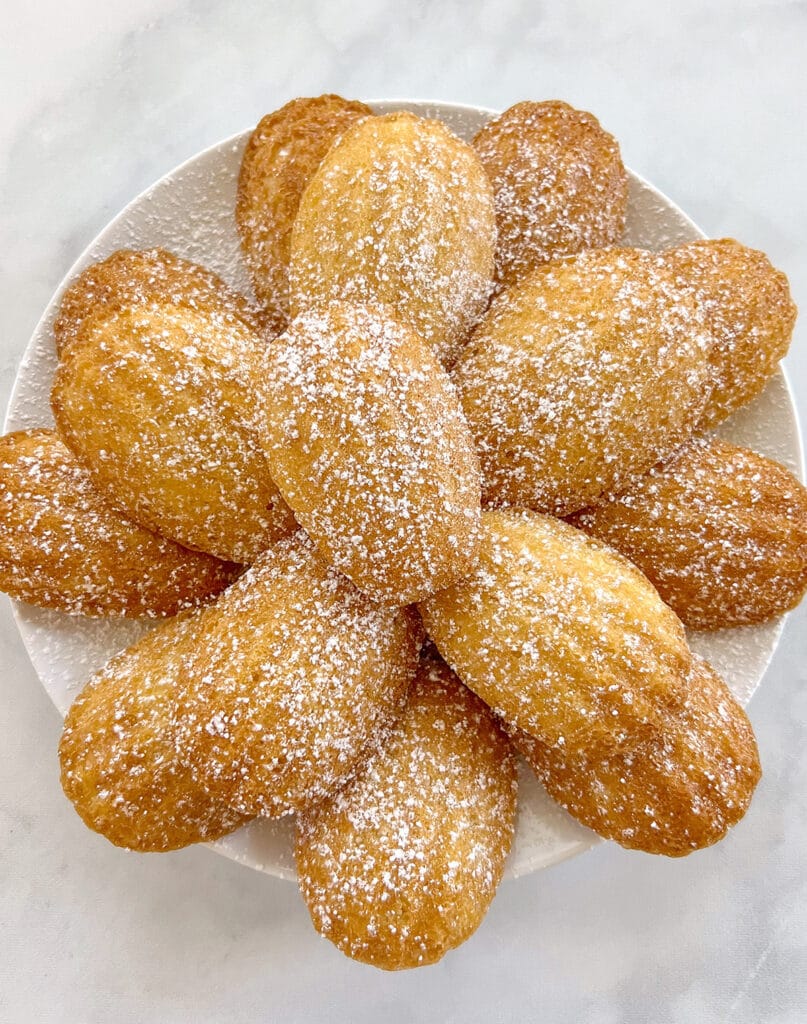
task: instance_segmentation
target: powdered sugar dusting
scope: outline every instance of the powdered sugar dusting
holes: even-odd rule
[[[743,815],[759,776],[758,754],[750,723],[718,675],[688,651],[680,625],[644,577],[612,550],[588,540],[584,534],[548,517],[513,511],[486,513],[481,565],[477,575],[420,605],[425,625],[440,650],[473,689],[503,716],[521,749],[554,798],[601,835],[649,852],[681,855],[716,841]]]
[[[484,478],[484,496],[491,503],[521,505],[563,516],[593,502],[602,492],[617,490],[673,450],[690,435],[706,403],[712,386],[711,341],[696,303],[679,292],[662,258],[637,250],[599,250],[543,266],[496,298],[454,366],[453,374],[469,424],[477,440]]]
[[[268,552],[211,606],[172,619],[107,664],[87,686],[69,712],[61,747],[64,786],[83,818],[113,842],[137,849],[171,849],[218,835],[262,811],[274,815],[301,808],[335,790],[388,730],[401,708],[417,663],[422,634],[416,615],[375,606],[314,556],[309,540],[302,533]]]
[[[516,787],[515,765],[507,743],[487,707],[470,694],[444,666],[427,657],[413,687],[407,707],[384,747],[347,788],[298,818],[297,860],[301,889],[316,927],[349,956],[392,970],[434,963],[448,950],[460,944],[477,927],[495,892],[513,836]]]
[[[94,615],[165,616],[208,600],[235,578],[237,567],[189,550],[143,528],[121,515],[94,489],[90,476],[54,432],[45,429],[0,437],[0,587],[20,599],[74,614]]]
[[[409,328],[392,321],[389,309],[336,303],[299,315],[268,350],[265,380],[267,453],[272,474],[286,501],[332,564],[370,594],[399,605],[408,604],[466,574],[473,567],[478,541],[480,478],[474,446],[450,380],[432,353]]]
[[[331,149],[303,195],[292,235],[290,277],[293,315],[325,299],[388,303],[430,343],[443,361],[449,361],[485,307],[492,288],[493,258],[496,233],[492,188],[475,153],[438,122],[419,119],[406,113],[360,121]]]
[[[250,816],[260,812],[274,817],[305,806],[337,788],[398,714],[416,664],[421,638],[420,624],[411,611],[396,611],[371,601],[317,558],[305,534],[298,534],[267,551],[206,613],[178,698],[175,724],[178,756],[189,766],[195,778],[224,803]]]

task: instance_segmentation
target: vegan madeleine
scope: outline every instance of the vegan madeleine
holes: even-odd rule
[[[441,654],[463,681],[507,721],[552,746],[563,745],[571,751],[585,751],[594,758],[634,744],[644,732],[657,726],[670,705],[679,703],[692,660],[682,624],[639,570],[613,550],[556,518],[520,510],[494,510],[483,513],[480,561],[477,572],[419,604],[424,626]]]
[[[295,852],[300,888],[315,927],[347,956],[391,971],[432,964],[475,932],[495,895],[514,834],[516,799],[516,770],[510,745],[489,709],[436,658],[424,658],[403,714],[382,748],[347,787],[299,816]]]
[[[273,481],[256,435],[255,380],[260,374],[266,345],[241,322],[221,323],[199,312],[153,303],[90,318],[63,353],[51,392],[51,402],[59,433],[89,471],[96,488],[136,522],[190,548],[240,563],[248,563],[276,540],[297,528]]]
[[[0,438],[0,589],[16,599],[66,612],[93,616],[162,617],[176,614],[179,610],[204,603],[225,588],[237,575],[239,567],[183,547],[144,528],[124,516],[95,489],[89,474],[52,429],[40,429],[13,433]]]
[[[59,748],[62,788],[87,826],[118,846],[142,852],[166,852],[197,842],[216,840],[243,824],[248,818],[214,797],[177,758],[173,724],[178,683],[193,655],[207,608],[168,620],[125,651],[111,659],[85,686],[67,714]]]
[[[786,275],[773,267],[767,256],[732,239],[694,241],[667,251],[664,256],[680,288],[691,295],[703,310],[714,341],[711,358],[715,371],[715,385],[702,417],[700,427],[712,427],[758,396],[787,352],[797,316],[797,308],[792,300]]]
[[[543,265],[496,297],[453,367],[452,376],[477,445],[482,466],[484,499],[491,504],[524,506],[563,517],[594,503],[601,494],[622,489],[689,438],[704,410],[712,386],[711,339],[695,302],[679,291],[662,257],[642,251],[614,249],[585,252],[571,259]]]
[[[445,363],[449,363],[484,310],[492,288],[496,230],[492,187],[475,152],[440,122],[401,112],[364,119],[352,126],[330,150],[303,194],[292,234],[290,275],[292,316],[331,299],[390,304],[398,318],[413,327]]]
[[[624,229],[628,195],[628,179],[616,139],[603,129],[594,116],[560,101],[522,102],[513,106],[483,125],[472,142],[494,187],[498,234],[496,273],[499,284],[513,283],[538,265],[588,249],[603,248],[617,243]]]
[[[807,489],[783,466],[754,452],[714,438],[697,438],[635,482],[625,493],[604,500],[574,516],[572,523],[617,549],[645,573],[663,598],[689,628],[712,630],[764,622],[797,606],[807,589]]]
[[[372,114],[371,108],[360,102],[328,94],[312,98],[297,98],[262,118],[250,137],[241,162],[235,214],[244,257],[251,274],[254,289],[276,333],[284,329],[289,319],[289,270],[291,235],[302,195],[329,149],[345,130],[361,118]]]
[[[602,836],[630,849],[669,856],[684,856],[717,842],[744,816],[761,773],[756,741],[748,718],[723,681],[705,661],[694,656],[681,706],[671,709],[659,728],[647,731],[637,742],[603,757],[589,758],[585,752],[568,750],[562,745],[549,746],[519,730],[511,732],[514,742],[547,789],[547,793],[579,821]]]
[[[393,320],[388,309],[335,302],[298,316],[267,352],[267,370],[260,386],[264,399],[264,437],[271,474],[286,501],[325,557],[367,594],[396,605],[407,605],[467,574],[475,566],[480,518],[480,473],[474,445],[450,379],[431,350],[408,325]]]
[[[210,795],[246,815],[264,814],[273,817],[300,810],[336,791],[359,767],[400,713],[417,666],[423,628],[412,609],[395,610],[372,601],[316,556],[309,539],[301,532],[269,549],[209,609],[196,637],[194,658],[187,668],[177,699],[175,729],[178,754]]]

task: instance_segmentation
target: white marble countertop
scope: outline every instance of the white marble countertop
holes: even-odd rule
[[[395,977],[350,962],[316,936],[293,886],[249,871],[201,849],[161,856],[125,855],[85,829],[60,792],[55,752],[60,722],[28,663],[4,597],[0,602],[0,1018],[11,1022],[270,1021],[420,1022],[760,1022],[802,1024],[807,1018],[807,753],[807,607],[794,614],[751,711],[766,773],[746,819],[723,844],[682,861],[653,859],[606,845],[546,872],[504,885],[477,935],[435,967]],[[188,0],[130,0],[128,4],[39,2],[5,4],[0,96],[0,408],[4,407],[22,350],[55,285],[86,243],[129,198],[180,161],[295,96],[335,90],[349,96],[440,98],[504,107],[519,99],[560,97],[594,112],[621,141],[626,162],[670,195],[711,235],[731,234],[765,251],[789,274],[797,302],[807,309],[806,189],[807,13],[803,3],[680,0],[675,4],[508,0],[400,4],[387,0],[192,3]],[[787,364],[802,413],[807,409],[807,328],[800,326]]]

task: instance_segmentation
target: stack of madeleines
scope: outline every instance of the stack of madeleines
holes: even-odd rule
[[[468,146],[441,123],[402,112],[376,117],[365,104],[330,96],[295,100],[260,121],[243,154],[235,216],[257,303],[235,292],[213,273],[160,249],[117,252],[83,272],[66,290],[54,332],[60,360],[51,396],[56,428],[15,433],[0,439],[0,585],[15,598],[75,614],[149,616],[166,620],[92,676],[67,715],[59,752],[64,790],[88,826],[129,850],[164,851],[221,836],[258,816],[297,815],[296,858],[301,892],[317,929],[351,957],[391,970],[432,963],[475,931],[493,898],[514,835],[517,749],[560,805],[600,835],[633,849],[679,857],[718,841],[744,814],[761,772],[753,731],[724,681],[688,647],[684,628],[717,629],[765,621],[795,606],[807,587],[807,492],[784,467],[707,432],[760,393],[788,347],[796,314],[785,277],[762,254],[731,240],[696,242],[658,253],[620,247],[629,189],[618,145],[594,117],[560,102],[521,102],[486,124]]]

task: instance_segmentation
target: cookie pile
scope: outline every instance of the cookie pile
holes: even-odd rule
[[[402,112],[377,117],[362,103],[324,96],[294,101],[260,121],[244,151],[235,216],[257,303],[235,292],[214,274],[163,250],[120,251],[84,271],[67,289],[54,330],[59,363],[51,395],[56,426],[0,438],[0,586],[13,597],[73,614],[151,616],[164,621],[90,678],[67,715],[59,752],[64,790],[88,826],[129,850],[164,851],[222,836],[257,816],[296,815],[299,886],[316,928],[351,957],[391,970],[432,963],[475,931],[496,892],[515,831],[517,750],[537,773],[550,796],[588,827],[628,848],[679,857],[718,841],[744,815],[761,771],[749,720],[716,672],[689,649],[684,628],[719,629],[766,621],[795,606],[807,588],[807,490],[781,465],[713,437],[707,431],[759,395],[789,345],[796,314],[785,277],[762,254],[731,240],[697,242],[659,253],[621,247],[629,183],[616,142],[592,116],[560,102],[519,103],[484,126],[469,146],[441,123]]]

